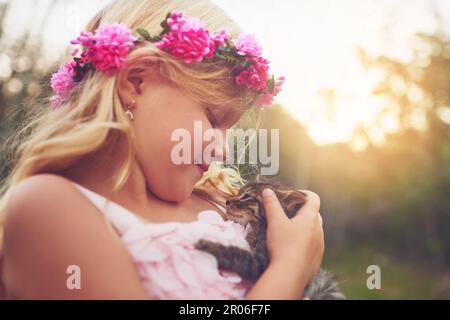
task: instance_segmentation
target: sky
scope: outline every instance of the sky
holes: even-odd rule
[[[284,75],[287,81],[277,99],[296,119],[306,125],[309,133],[316,143],[322,144],[350,140],[357,125],[369,125],[385,102],[371,93],[374,84],[384,75],[376,70],[368,73],[359,62],[357,48],[361,47],[371,54],[385,54],[406,61],[411,59],[413,36],[416,32],[434,33],[438,28],[450,31],[450,0],[215,0],[241,27],[245,33],[253,33],[261,41],[264,56],[271,60],[271,70],[277,75]],[[18,35],[30,26],[37,33],[43,32],[49,59],[61,58],[65,44],[75,37],[96,11],[104,6],[110,0],[58,0],[53,12],[46,17],[47,9],[52,0],[38,0],[39,7],[33,6],[31,0],[14,0],[6,30],[12,30],[10,37]],[[336,89],[335,100],[331,107],[321,93]],[[395,118],[386,119],[385,132],[396,131]],[[432,7],[440,15],[443,24],[439,25],[434,17]],[[43,31],[36,28],[45,16],[46,25]]]

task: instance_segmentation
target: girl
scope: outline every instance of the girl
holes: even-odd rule
[[[257,83],[255,75],[264,76],[266,71],[259,47],[252,38],[243,38],[235,44],[234,56],[223,57],[231,52],[225,49],[241,32],[224,12],[209,1],[135,0],[118,0],[110,4],[92,19],[85,33],[71,43],[83,45],[83,53],[64,65],[52,79],[52,86],[57,94],[51,98],[53,108],[48,108],[26,128],[31,134],[18,148],[16,165],[7,180],[0,208],[4,218],[2,277],[5,297],[16,299],[298,299],[321,263],[324,247],[319,196],[309,191],[307,202],[292,220],[287,218],[273,192],[265,189],[263,196],[268,222],[269,266],[255,284],[248,284],[237,275],[219,270],[214,256],[194,249],[195,242],[203,238],[248,248],[243,227],[226,219],[223,209],[213,204],[236,192],[242,180],[234,170],[218,167],[203,159],[201,163],[175,164],[170,155],[176,142],[171,141],[171,134],[182,127],[193,135],[194,121],[200,121],[204,129],[213,128],[222,132],[236,124],[249,109],[258,110],[257,103],[270,101],[279,89],[279,82],[272,83],[272,91],[255,90],[255,84],[266,86],[271,80]],[[237,66],[239,73],[234,80],[228,64],[254,56],[253,63]],[[223,141],[215,141],[214,156],[226,156],[228,151]],[[140,40],[129,30],[139,30]],[[221,49],[222,57],[214,58]]]

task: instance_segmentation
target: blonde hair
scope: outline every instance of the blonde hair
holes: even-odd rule
[[[98,72],[90,72],[73,91],[69,99],[58,109],[54,110],[48,105],[30,119],[17,136],[21,141],[24,134],[27,138],[20,142],[14,153],[13,169],[2,186],[0,204],[0,220],[4,218],[4,213],[8,197],[13,187],[26,178],[39,173],[57,173],[72,166],[85,157],[103,152],[107,148],[113,148],[120,138],[126,142],[126,156],[116,174],[114,189],[120,188],[127,179],[130,172],[135,153],[133,135],[130,124],[115,86],[120,76],[110,77]],[[156,48],[152,43],[144,42],[134,49],[127,58],[128,67],[147,68],[148,62],[156,60],[160,61],[158,70],[160,74],[179,86],[179,88],[200,101],[219,107],[228,107],[248,110],[253,105],[257,98],[254,93],[236,87],[230,79],[229,68],[219,63],[194,62],[188,65],[183,62]],[[160,24],[170,10],[179,10],[190,16],[195,16],[203,20],[212,34],[224,26],[233,39],[239,35],[240,29],[222,9],[208,0],[146,0],[117,0],[109,4],[88,23],[86,30],[92,32],[102,24],[116,22],[123,23],[133,30],[143,28],[153,35],[159,34],[161,30]],[[244,181],[236,170],[218,165],[214,165],[195,186],[195,190],[211,196],[216,191],[222,195],[234,195]]]

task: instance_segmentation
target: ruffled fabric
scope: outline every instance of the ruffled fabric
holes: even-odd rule
[[[197,221],[186,223],[177,222],[142,224],[131,228],[122,234],[122,240],[127,247],[135,263],[139,275],[150,296],[156,299],[242,299],[250,288],[251,284],[243,280],[239,275],[218,269],[217,259],[212,255],[195,249],[194,244],[201,239],[210,240],[224,244],[237,246],[246,250],[251,250],[245,238],[249,230],[232,221],[224,221],[219,213],[212,210],[199,212]]]

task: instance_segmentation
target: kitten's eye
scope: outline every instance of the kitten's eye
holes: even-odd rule
[[[252,199],[253,197],[249,194],[244,194],[240,199],[240,201],[247,201]]]

